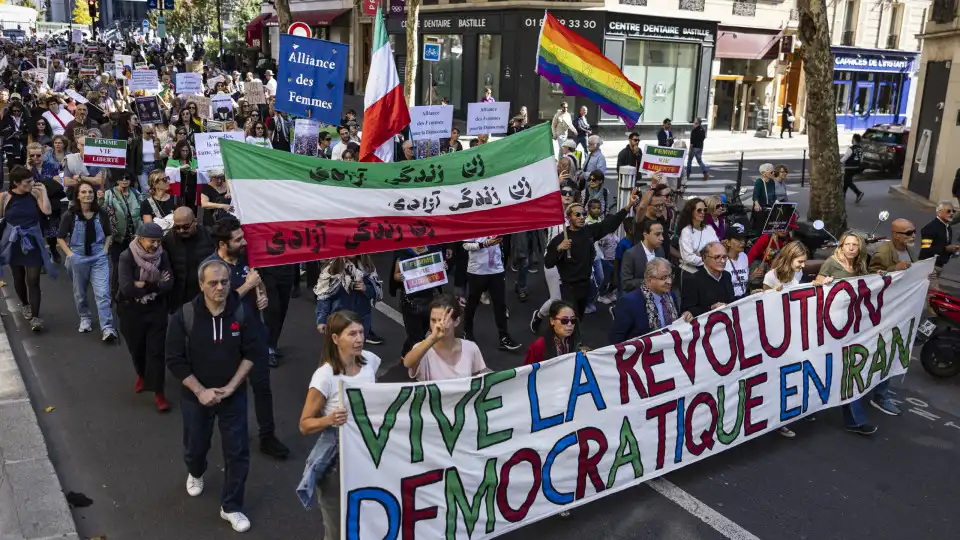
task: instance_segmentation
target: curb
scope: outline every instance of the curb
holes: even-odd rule
[[[0,439],[0,540],[79,539],[72,514],[66,502],[59,479],[48,454],[46,444],[4,328],[0,325],[0,424],[4,432]]]
[[[895,184],[888,189],[889,194],[916,204],[928,209],[936,209],[936,204],[928,199],[922,197],[906,189],[901,185]]]

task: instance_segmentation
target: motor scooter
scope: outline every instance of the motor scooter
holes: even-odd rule
[[[798,222],[800,228],[793,232],[795,237],[804,244],[809,253],[809,258],[804,267],[804,275],[811,279],[818,275],[821,266],[834,252],[838,244],[838,240],[826,230],[823,220],[816,220],[811,224]],[[880,243],[887,240],[887,236],[878,236],[874,234],[881,224],[889,219],[890,215],[888,211],[884,210],[878,214],[878,221],[872,231],[863,235],[867,248],[867,264]]]
[[[917,331],[915,346],[921,346],[920,360],[923,367],[931,376],[938,378],[945,378],[952,377],[960,373],[960,317],[960,297],[952,296],[941,291],[931,290],[928,295],[928,302],[934,316],[920,324]]]

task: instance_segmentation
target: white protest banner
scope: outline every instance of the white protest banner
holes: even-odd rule
[[[244,95],[247,99],[248,103],[256,105],[264,105],[267,103],[265,89],[263,83],[259,81],[252,81],[244,83]]]
[[[83,35],[82,30],[78,28],[74,28],[72,31],[72,41],[75,43],[81,43],[83,40]]]
[[[194,134],[196,149],[197,169],[205,171],[214,168],[222,168],[223,164],[220,147],[219,140],[223,138],[241,142],[245,141],[244,131],[230,131],[228,132],[202,133]]]
[[[175,83],[176,85],[177,95],[183,95],[202,94],[203,92],[202,75],[199,73],[188,72],[184,73],[177,73]]]
[[[647,145],[643,154],[640,166],[640,170],[645,172],[650,175],[659,172],[666,176],[680,176],[683,170],[685,164],[686,148],[664,147],[652,145]]]
[[[480,102],[480,103],[468,103],[467,132],[468,135],[490,134],[503,134],[507,132],[507,128],[510,115],[510,102]]]
[[[446,284],[448,279],[442,254],[437,251],[420,256],[398,261],[406,295],[426,289]]]
[[[66,95],[74,99],[77,103],[81,103],[85,104],[88,103],[88,99],[79,93],[72,89],[68,89],[64,91]]]
[[[408,538],[493,538],[536,521],[661,476],[753,439],[820,410],[859,400],[881,381],[906,373],[933,266],[932,258],[899,272],[841,280],[823,287],[800,285],[777,292],[754,294],[726,307],[619,344],[468,379],[411,384],[357,384],[343,378],[348,421],[340,430],[341,528],[350,540],[397,538],[398,529]]]
[[[53,91],[56,92],[61,92],[65,91],[68,83],[68,72],[64,71],[62,72],[57,72],[54,74]]]
[[[121,140],[85,137],[85,141],[83,155],[83,164],[88,165],[110,168],[125,168],[126,164],[126,158],[127,140]]]
[[[134,70],[145,70],[150,69],[148,64],[144,62],[139,62],[134,64]]]
[[[201,95],[191,95],[187,97],[186,104],[195,103],[197,106],[197,116],[208,121],[211,117],[211,98]]]
[[[8,66],[8,60],[6,55],[5,54],[1,60],[0,58],[0,70],[5,70]]]
[[[230,94],[221,93],[211,96],[211,104],[212,118],[217,121],[224,122],[232,122],[234,118],[233,100]]]
[[[222,75],[218,75],[218,76],[211,78],[207,81],[207,85],[210,90],[214,90],[216,86],[217,83],[225,80],[224,76]]]
[[[136,70],[132,72],[131,86],[129,87],[134,91],[138,90],[151,91],[156,91],[159,84],[158,76],[156,71],[147,69],[148,70]]]
[[[435,141],[449,138],[451,134],[453,109],[453,105],[436,105],[432,106],[415,106],[410,108],[410,115],[411,121],[409,127],[411,140],[415,141],[424,140]]]
[[[109,74],[111,75],[115,74],[116,70],[116,64],[113,62],[105,62],[103,65],[103,73]]]

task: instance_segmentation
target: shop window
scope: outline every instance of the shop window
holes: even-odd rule
[[[847,114],[850,101],[851,83],[841,83],[835,82],[834,86],[835,100],[835,112],[839,115]]]
[[[871,96],[872,86],[866,85],[858,85],[854,96],[853,109],[853,113],[859,116],[867,115],[871,104]]]
[[[573,116],[575,113],[574,108],[575,104],[574,99],[566,97],[560,84],[551,83],[544,78],[539,77],[539,120],[544,121],[550,121],[560,107],[562,102],[566,101],[569,106],[568,110]]]
[[[640,119],[641,123],[658,124],[665,118],[670,118],[676,122],[689,122],[693,120],[695,94],[697,85],[696,76],[700,49],[698,44],[679,43],[658,41],[627,40],[624,48],[622,68],[626,76],[632,81],[640,85],[643,93],[644,112]],[[615,117],[604,114],[601,120],[614,121]]]
[[[462,35],[424,35],[424,41],[439,43],[441,47],[440,60],[436,62],[421,62],[421,67],[426,68],[421,70],[422,74],[420,96],[422,105],[432,104],[438,105],[444,97],[453,105],[456,111],[460,111],[461,97],[461,78],[463,66],[462,58],[463,48]]]
[[[499,85],[500,77],[501,35],[479,35],[478,47],[477,88],[475,95],[477,102],[483,98],[485,88],[490,87],[494,98],[500,101]]]

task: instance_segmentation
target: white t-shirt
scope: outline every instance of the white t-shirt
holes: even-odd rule
[[[268,97],[274,97],[276,94],[277,85],[277,81],[275,77],[271,77],[271,78],[268,82],[264,84],[265,90]]]
[[[380,357],[373,353],[364,350],[362,355],[366,363],[361,367],[356,376],[335,375],[332,367],[328,364],[324,364],[314,372],[308,387],[318,390],[326,399],[321,415],[326,417],[335,409],[341,406],[341,397],[339,393],[339,380],[362,383],[376,383],[376,375],[381,363]]]
[[[144,139],[142,146],[142,157],[144,163],[152,163],[156,161],[155,151],[155,147],[152,139],[148,140]]]
[[[735,296],[740,297],[746,295],[748,291],[748,285],[749,263],[746,253],[741,252],[736,260],[728,259],[725,270],[730,273],[733,285]]]
[[[785,283],[779,281],[774,270],[770,270],[764,275],[763,284],[771,289],[775,289],[781,286],[790,286],[800,284],[804,273],[801,271],[796,272],[791,280]]]
[[[457,379],[470,377],[486,368],[480,349],[474,342],[461,338],[461,352],[455,363],[450,363],[441,358],[431,347],[420,361],[416,370],[408,369],[409,376],[419,381],[431,381]]]

